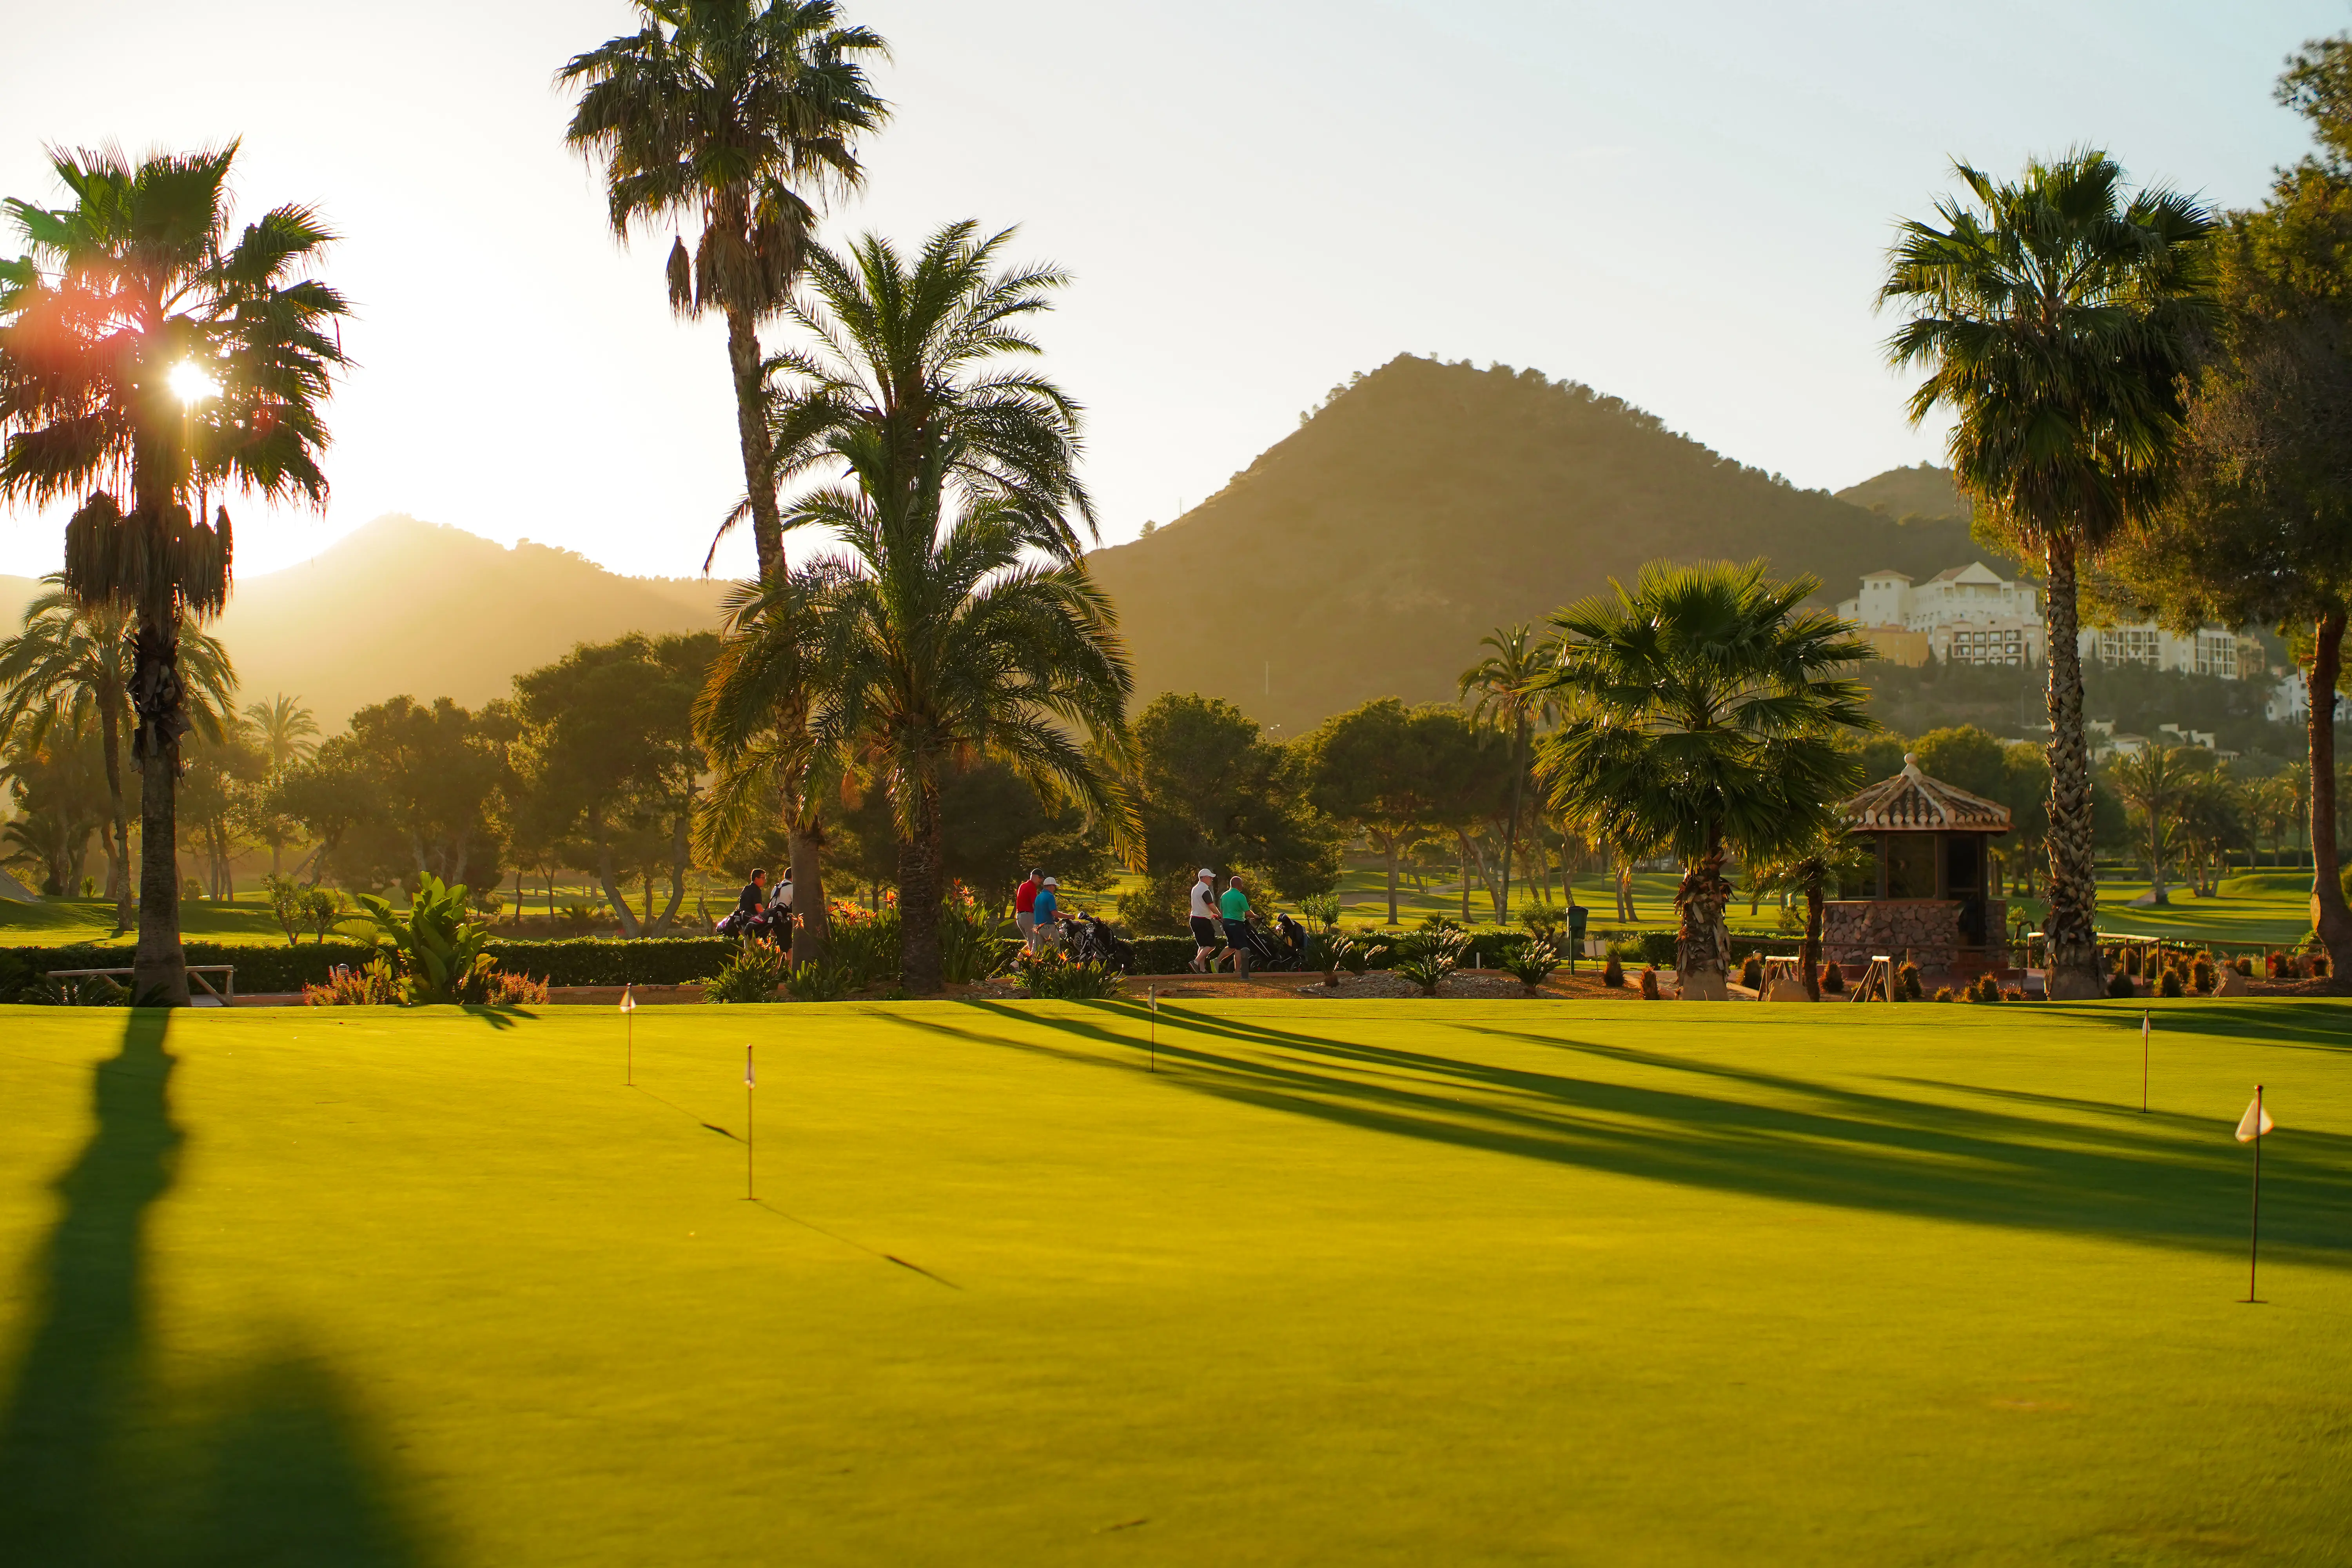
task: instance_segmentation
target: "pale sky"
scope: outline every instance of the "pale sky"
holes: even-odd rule
[[[1202,0],[1157,6],[1110,0],[857,0],[848,10],[893,43],[877,79],[897,117],[867,147],[868,190],[833,216],[834,235],[874,228],[909,243],[952,218],[1022,226],[1014,255],[1060,263],[1077,279],[1043,331],[1052,373],[1090,408],[1088,472],[1113,542],[1210,495],[1346,376],[1405,352],[1533,367],[1628,399],[1716,449],[1807,487],[1836,488],[1939,453],[1938,433],[1907,428],[1870,301],[1894,218],[1926,214],[1956,154],[1999,173],[2079,141],[2105,144],[2133,173],[2243,205],[2305,144],[2300,122],[2269,99],[2283,57],[2304,38],[2352,26],[2337,0],[1989,0],[1965,10],[1886,1]],[[620,251],[607,236],[596,177],[560,145],[569,105],[549,84],[562,60],[633,25],[615,0],[412,0],[399,6],[315,0],[119,0],[95,14],[60,0],[7,0],[0,25],[0,194],[52,200],[43,143],[186,146],[239,134],[242,210],[315,201],[344,236],[328,272],[359,306],[345,340],[360,363],[333,403],[332,501],[325,515],[236,510],[242,573],[294,563],[374,516],[397,510],[498,539],[556,542],[629,574],[693,574],[740,482],[720,328],[670,318],[660,275],[667,237]],[[0,572],[53,570],[61,518],[0,512]],[[748,542],[720,553],[721,572],[745,569]]]

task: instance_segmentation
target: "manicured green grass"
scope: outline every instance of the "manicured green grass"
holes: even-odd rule
[[[117,939],[114,935],[115,905],[101,900],[44,899],[33,904],[0,900],[0,946],[57,946],[87,943],[136,945],[135,913],[132,930]],[[285,944],[288,938],[267,905],[250,897],[233,901],[193,900],[182,903],[180,913],[183,938],[228,943]],[[336,934],[363,935],[371,927],[363,917],[345,921]],[[304,931],[303,942],[315,940],[315,933]]]
[[[1164,1009],[1156,1075],[1131,1005],[931,1004],[639,1011],[632,1089],[610,1010],[195,1013],[1,1009],[0,1538],[12,1563],[404,1564],[1073,1563],[2315,1563],[2341,1562],[2352,1521],[2352,1011],[2331,1004],[2159,1005],[2150,1114],[2140,1114],[2137,1009],[1295,1002]],[[2264,1306],[2243,1306],[2248,1157],[2229,1129],[2259,1079],[2281,1126],[2264,1150]],[[760,1042],[759,1202],[745,1202],[744,1042]]]

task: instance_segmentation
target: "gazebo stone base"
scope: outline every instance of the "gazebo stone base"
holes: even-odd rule
[[[1866,964],[1874,955],[1889,954],[1899,963],[1906,953],[1925,971],[1973,971],[2006,965],[2006,946],[2001,935],[2006,916],[2005,900],[1989,900],[1985,919],[1990,946],[1963,945],[1959,929],[1962,905],[1958,900],[1836,900],[1826,903],[1823,912],[1823,948],[1826,958],[1843,964]]]

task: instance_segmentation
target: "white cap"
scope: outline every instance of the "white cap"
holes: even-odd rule
[[[1197,877],[1213,879],[1216,874],[1211,868],[1202,868],[1197,872]]]
[[[1056,878],[1048,877],[1044,881],[1043,886],[1049,887],[1055,887],[1058,885]]]

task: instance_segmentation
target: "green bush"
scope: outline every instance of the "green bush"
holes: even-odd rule
[[[1391,966],[1390,971],[1417,986],[1423,996],[1434,996],[1439,984],[1457,967],[1451,955],[1442,951],[1425,950],[1410,952]]]
[[[1601,976],[1601,984],[1606,987],[1614,989],[1622,988],[1626,984],[1623,968],[1618,958],[1612,953],[1607,958]]]
[[[1751,954],[1747,957],[1742,965],[1740,984],[1747,989],[1759,991],[1762,989],[1764,979],[1763,961],[1759,955]]]
[[[1979,1003],[1997,1003],[2003,999],[1998,981],[1991,971],[1986,971],[1979,974],[1971,990],[1971,999]],[[2126,994],[2130,994],[2128,990],[2129,983],[2126,979]]]
[[[1641,994],[1644,1000],[1660,1000],[1662,995],[1658,968],[1654,964],[1646,964],[1640,974],[1639,987]]]
[[[1125,994],[1124,976],[1098,963],[1073,963],[1061,952],[1050,951],[1034,957],[1024,953],[1017,962],[1020,979],[1033,999],[1090,1000],[1115,998]]]
[[[1297,900],[1298,910],[1307,921],[1328,932],[1336,929],[1342,905],[1339,896],[1333,893],[1307,895]]]
[[[1824,962],[1820,972],[1819,984],[1821,991],[1825,994],[1842,994],[1846,989],[1842,965],[1834,962]]]
[[[836,919],[832,925],[827,957],[852,975],[850,989],[862,989],[897,979],[901,970],[901,923],[895,906],[875,915]]]
[[[2106,996],[2115,999],[2130,999],[2137,994],[2133,980],[2122,966],[2118,966],[2109,976],[2106,986]]]
[[[1557,950],[1549,941],[1538,939],[1523,943],[1512,950],[1504,959],[1504,967],[1520,982],[1528,995],[1538,994],[1542,985],[1559,965],[1560,960]]]
[[[496,961],[484,951],[488,940],[488,927],[466,916],[465,884],[446,885],[428,872],[405,914],[394,910],[385,900],[373,895],[360,894],[359,903],[377,926],[381,942],[394,951],[412,1005],[486,1002]]]
[[[2182,973],[2178,967],[2167,967],[2163,972],[2158,983],[2158,994],[2163,997],[2177,998],[2184,994],[2186,988]]]
[[[782,972],[782,984],[795,1002],[813,1003],[839,1001],[861,986],[857,973],[847,964],[835,961],[812,961],[793,964]]]
[[[785,957],[776,945],[754,937],[744,937],[737,952],[719,972],[704,982],[703,1001],[713,1004],[740,1004],[773,1001],[783,974]]]
[[[1895,989],[1895,1000],[1906,1002],[1916,1002],[1923,999],[1924,994],[1920,971],[1916,963],[1905,963],[1897,971]]]
[[[996,921],[968,894],[960,892],[943,902],[940,923],[942,976],[949,983],[970,984],[1002,973],[1011,963],[1020,943],[996,935]]]

